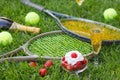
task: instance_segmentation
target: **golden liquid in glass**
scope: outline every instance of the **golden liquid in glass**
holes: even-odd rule
[[[102,40],[120,40],[120,30],[115,29],[111,28],[110,29],[108,25],[108,27],[106,26],[96,24],[82,21],[72,20],[66,20],[64,21],[63,19],[62,23],[64,27],[73,32],[80,35],[85,37],[90,38],[90,29],[95,28],[101,28],[102,32]]]
[[[94,28],[95,29],[91,29],[91,42],[93,49],[94,53],[97,54],[98,54],[101,48],[102,38],[102,31],[100,29]]]

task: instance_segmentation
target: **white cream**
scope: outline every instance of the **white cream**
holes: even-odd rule
[[[66,52],[65,58],[65,62],[66,60],[68,64],[74,65],[79,61],[83,61],[84,59],[83,55],[79,52],[77,51],[71,51],[67,53]],[[72,58],[71,55],[72,53],[76,53],[77,55],[77,57],[76,58]]]

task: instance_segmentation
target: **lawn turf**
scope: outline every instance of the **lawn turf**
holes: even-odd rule
[[[120,45],[115,45],[113,44],[109,46],[103,46],[99,55],[98,54],[99,64],[96,66],[94,63],[94,59],[96,58],[91,59],[89,62],[87,70],[80,74],[79,73],[79,77],[75,75],[69,73],[63,70],[62,69],[58,60],[58,62],[54,61],[54,66],[52,67],[48,70],[48,74],[43,78],[39,76],[38,72],[39,68],[43,66],[43,62],[39,62],[37,67],[36,68],[30,67],[29,66],[27,62],[23,62],[17,63],[16,62],[8,63],[7,61],[4,63],[0,63],[0,80],[46,80],[119,80],[120,78]],[[48,9],[58,12],[74,16],[84,18],[101,22],[109,24],[114,26],[120,28],[120,15],[119,16],[116,20],[109,21],[105,21],[103,15],[103,11],[108,8],[113,8],[120,14],[120,0],[85,0],[85,1],[82,6],[78,6],[75,1],[76,0],[31,0],[36,3],[44,6]],[[0,16],[3,16],[11,19],[17,22],[25,25],[24,18],[27,13],[31,11],[34,11],[39,14],[40,18],[40,23],[33,26],[40,27],[42,31],[41,30],[42,33],[55,30],[60,30],[60,29],[57,25],[54,19],[42,12],[37,11],[37,10],[20,3],[20,0],[1,0],[0,3]],[[33,34],[25,32],[13,31],[9,31],[12,35],[14,39],[13,43],[12,44],[5,47],[0,48],[0,53],[2,54],[9,51],[14,49],[18,47],[23,44],[32,37],[36,35],[37,34]],[[24,52],[21,52],[19,53],[24,55]]]

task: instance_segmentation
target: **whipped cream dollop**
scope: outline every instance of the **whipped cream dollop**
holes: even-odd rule
[[[84,57],[80,52],[76,51],[71,51],[65,54],[65,62],[66,60],[68,64],[74,65],[79,61],[83,61],[84,59]]]

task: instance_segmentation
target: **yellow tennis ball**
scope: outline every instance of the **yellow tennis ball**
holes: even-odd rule
[[[38,14],[34,12],[30,12],[25,16],[25,20],[26,24],[30,25],[34,25],[38,24],[38,23],[40,19]]]
[[[116,10],[112,8],[109,8],[105,10],[103,14],[106,21],[107,20],[112,20],[117,17],[118,14],[117,14]]]
[[[0,45],[3,46],[7,46],[9,43],[10,45],[13,40],[12,36],[9,32],[5,31],[4,31],[0,33]]]

